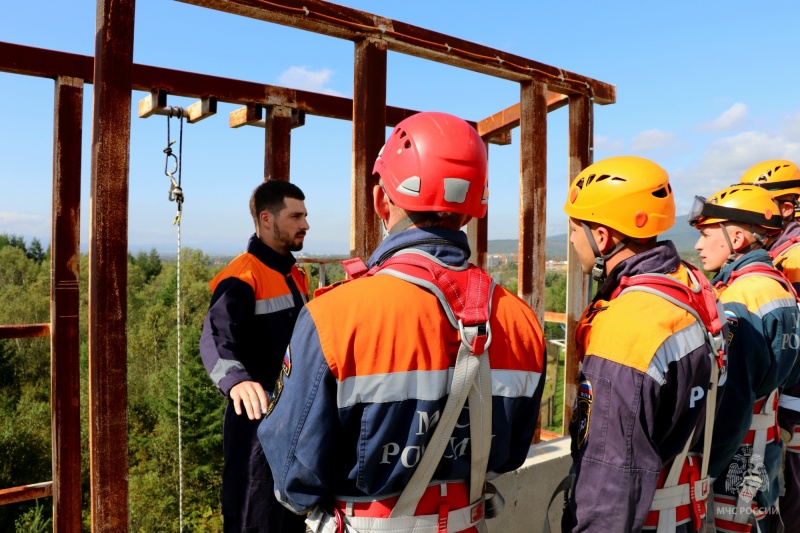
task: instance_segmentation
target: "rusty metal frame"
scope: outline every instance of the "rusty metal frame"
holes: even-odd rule
[[[617,93],[612,85],[508,53],[382,17],[317,0],[180,0],[185,2],[354,41],[354,99],[132,63],[135,0],[98,0],[95,58],[0,42],[0,71],[55,79],[55,113],[51,279],[51,323],[0,326],[0,338],[51,336],[53,448],[54,481],[0,490],[0,504],[53,495],[54,499],[54,531],[79,531],[81,522],[78,387],[78,294],[81,122],[84,83],[95,83],[92,150],[90,265],[90,430],[92,531],[128,530],[126,381],[126,303],[128,183],[131,90],[147,91],[157,98],[149,111],[158,113],[159,98],[168,94],[202,99],[195,113],[200,119],[213,113],[216,101],[266,108],[265,179],[289,179],[289,135],[299,113],[353,121],[353,158],[351,255],[367,255],[378,241],[377,221],[371,211],[369,174],[386,128],[417,112],[386,105],[386,53],[391,50],[520,83],[520,103],[473,123],[487,144],[510,144],[512,130],[520,127],[520,295],[546,320],[541,283],[544,273],[544,225],[534,223],[545,218],[546,164],[546,114],[569,104],[570,179],[591,162],[593,104],[615,103]],[[569,339],[589,292],[588,282],[570,253],[566,322]],[[487,227],[486,218],[471,222],[467,229],[476,264],[485,266]],[[567,344],[567,373],[578,368],[572,343]],[[573,386],[569,382],[565,388],[565,420]],[[241,124],[262,125],[248,115]]]

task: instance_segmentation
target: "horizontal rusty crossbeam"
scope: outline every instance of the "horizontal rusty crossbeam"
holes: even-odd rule
[[[14,503],[52,496],[52,491],[53,481],[48,481],[40,483],[4,489],[0,489],[0,505],[4,505]]]
[[[0,339],[17,338],[23,338],[46,337],[50,335],[50,324],[32,324],[10,325],[0,325]]]
[[[533,80],[545,83],[556,91],[571,94],[590,94],[598,104],[610,104],[616,101],[615,86],[597,80],[496,49],[412,25],[343,6],[319,0],[178,0],[186,3],[261,20],[294,27],[317,33],[354,41],[366,38],[385,40],[390,50],[518,82]]]
[[[170,95],[194,98],[215,97],[217,101],[244,105],[251,103],[291,107],[312,115],[352,121],[352,99],[252,82],[137,64],[133,64],[132,89],[151,93],[155,90],[162,90]],[[64,76],[80,79],[87,83],[93,83],[93,57],[32,47],[0,41],[0,71],[53,79]],[[393,126],[419,111],[390,106],[386,106],[386,126]]]

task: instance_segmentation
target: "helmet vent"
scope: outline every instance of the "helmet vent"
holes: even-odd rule
[[[406,149],[410,149],[411,148],[411,144],[410,140],[407,139],[404,144],[404,146]]]
[[[669,196],[669,191],[664,187],[661,188],[653,192],[652,195],[658,198],[665,198]]]
[[[597,177],[595,181],[598,182],[605,180],[612,177],[613,176],[611,176],[607,174],[600,175],[602,176]]]

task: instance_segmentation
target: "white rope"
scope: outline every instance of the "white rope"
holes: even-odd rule
[[[177,408],[178,430],[178,452],[179,474],[179,531],[183,533],[183,465],[182,442],[181,394],[181,283],[181,225],[179,219],[177,225],[177,313]]]

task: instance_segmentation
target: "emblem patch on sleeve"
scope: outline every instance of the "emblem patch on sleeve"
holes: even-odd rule
[[[593,390],[591,382],[587,379],[579,383],[576,399],[576,406],[573,415],[573,420],[577,423],[576,444],[580,449],[588,436],[592,402],[593,402]]]
[[[281,371],[275,383],[274,389],[272,393],[268,393],[268,403],[265,415],[269,416],[280,398],[284,385],[283,380],[285,375],[286,377],[290,376],[292,363],[291,360],[291,352],[290,347],[287,347],[284,357]]]

